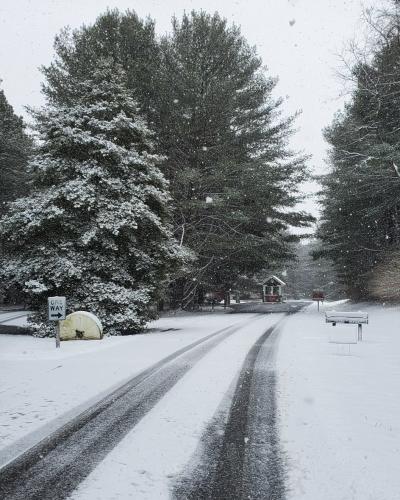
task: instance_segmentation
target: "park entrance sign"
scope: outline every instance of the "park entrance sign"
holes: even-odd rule
[[[325,295],[324,291],[320,290],[314,290],[312,293],[312,299],[315,301],[324,301],[325,299]]]
[[[318,307],[318,312],[320,309],[320,302],[323,302],[325,299],[325,293],[321,290],[313,290],[312,295],[312,299],[313,301],[317,301]]]

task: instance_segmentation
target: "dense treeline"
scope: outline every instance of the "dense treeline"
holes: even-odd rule
[[[143,294],[124,319],[128,295],[127,291],[119,309],[115,297],[98,297],[96,310],[100,316],[118,318],[107,325],[114,331],[138,327],[149,315],[149,305],[167,293],[183,307],[197,302],[209,288],[228,289],[263,268],[273,268],[293,257],[293,243],[298,238],[288,231],[289,226],[306,227],[313,218],[295,208],[301,197],[298,189],[307,176],[306,157],[293,153],[288,147],[294,117],[282,118],[280,109],[282,102],[271,97],[276,81],[265,73],[260,59],[235,26],[230,26],[218,14],[194,13],[173,20],[171,34],[158,40],[152,19],[140,20],[134,12],[121,13],[115,10],[101,15],[94,24],[74,31],[64,30],[55,40],[56,57],[51,65],[43,69],[46,108],[33,114],[42,143],[31,164],[33,190],[29,198],[16,201],[2,223],[3,243],[14,263],[3,273],[7,282],[24,289],[28,300],[37,308],[43,307],[46,295],[73,289],[83,277],[96,282],[86,286],[87,294],[97,287],[143,288]],[[88,172],[97,172],[89,185],[95,196],[102,182],[114,188],[127,176],[126,167],[131,169],[132,179],[146,206],[148,221],[153,220],[148,240],[139,221],[141,205],[128,207],[131,214],[137,211],[123,227],[122,235],[112,229],[125,214],[122,208],[112,207],[104,236],[104,221],[98,215],[105,207],[88,200],[85,191]],[[107,240],[107,248],[118,260],[109,259],[106,272],[101,272],[101,264],[83,262],[84,246],[91,242],[93,253],[102,256],[101,234]],[[63,265],[71,269],[68,284],[46,267],[50,250],[63,253]],[[94,79],[100,68],[107,69],[110,81],[118,90],[116,99]],[[21,210],[31,206],[32,236],[28,243],[22,229]],[[15,271],[28,253],[31,259],[29,287],[26,273]],[[87,308],[90,301],[83,290],[78,294],[71,292],[78,304]],[[121,148],[136,156],[127,167]],[[34,199],[45,205],[45,210],[33,213]],[[63,191],[65,181],[73,184],[75,193]],[[65,238],[49,238],[57,230],[65,233]],[[19,227],[13,236],[12,228],[18,221]],[[121,195],[128,203],[129,190]],[[44,170],[49,174],[42,184]],[[120,75],[117,82],[110,77]],[[80,229],[72,230],[72,222]]]
[[[356,299],[382,296],[377,286],[385,266],[390,264],[391,255],[399,248],[400,238],[400,24],[397,2],[392,11],[380,12],[372,26],[375,34],[373,49],[361,61],[357,61],[352,70],[355,85],[350,102],[326,131],[326,138],[331,146],[330,153],[331,172],[323,178],[323,215],[318,234],[323,243],[319,254],[333,259],[340,279],[350,296]]]

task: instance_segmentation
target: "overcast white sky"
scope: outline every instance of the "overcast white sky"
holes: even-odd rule
[[[251,45],[256,45],[261,56],[271,75],[280,77],[276,93],[288,97],[285,103],[285,112],[291,113],[301,109],[302,113],[297,122],[298,132],[292,142],[293,147],[313,155],[310,165],[316,173],[323,172],[323,160],[326,155],[326,145],[323,140],[321,130],[329,124],[336,110],[342,108],[341,85],[335,73],[340,66],[339,55],[348,41],[358,35],[362,29],[361,15],[362,6],[381,5],[383,0],[282,0],[82,0],[0,0],[0,77],[3,81],[2,86],[8,99],[18,114],[25,114],[24,105],[37,106],[43,102],[40,92],[41,75],[37,67],[49,64],[53,56],[53,37],[64,26],[78,27],[83,23],[90,23],[108,7],[117,7],[122,10],[133,9],[142,17],[149,15],[156,20],[158,33],[166,33],[169,29],[171,16],[175,14],[179,17],[184,10],[201,9],[211,12],[218,11],[230,21],[240,25],[243,33]],[[316,214],[316,201],[310,200],[305,206]],[[316,190],[311,186],[305,186],[306,192]]]

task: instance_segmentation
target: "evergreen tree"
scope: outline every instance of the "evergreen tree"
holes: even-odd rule
[[[101,14],[93,25],[84,26],[72,32],[68,28],[63,30],[55,38],[54,47],[56,56],[53,62],[47,67],[41,68],[47,80],[42,89],[50,102],[66,105],[74,98],[74,89],[69,85],[70,78],[78,80],[84,80],[88,78],[96,67],[99,59],[107,58],[122,66],[126,74],[127,86],[134,91],[136,100],[140,106],[141,112],[150,124],[153,111],[154,97],[159,61],[159,47],[155,37],[155,29],[154,22],[149,18],[142,21],[132,9],[122,13],[114,9]]]
[[[310,240],[312,241],[299,243],[296,247],[296,260],[288,265],[286,270],[286,274],[283,278],[287,285],[285,292],[290,298],[311,300],[313,290],[321,290],[325,292],[325,296],[329,301],[345,297],[344,292],[338,281],[338,278],[334,269],[331,261],[322,258],[315,260],[312,255],[319,246],[319,242],[315,240]]]
[[[7,208],[8,202],[27,192],[27,183],[28,179],[27,166],[27,160],[31,150],[32,144],[30,139],[25,132],[22,118],[16,116],[11,105],[8,103],[3,90],[0,90],[0,216],[4,214]]]
[[[69,83],[70,78],[81,79],[92,71],[99,57],[109,56],[123,66],[128,76],[128,85],[135,90],[141,109],[157,137],[158,152],[168,158],[161,167],[170,184],[173,201],[173,227],[177,241],[193,250],[198,257],[190,272],[176,275],[175,295],[184,305],[193,300],[199,287],[230,288],[237,278],[290,258],[292,241],[297,239],[287,231],[289,226],[306,226],[311,219],[308,215],[293,209],[299,200],[299,186],[306,176],[305,158],[290,152],[287,146],[293,120],[280,118],[281,100],[274,100],[271,95],[277,81],[265,76],[260,59],[241,35],[238,28],[228,26],[226,21],[216,14],[211,16],[203,12],[184,15],[181,23],[174,19],[172,35],[163,39],[159,45],[155,40],[152,20],[141,22],[133,12],[122,13],[111,11],[99,17],[93,26],[86,26],[72,33],[64,32],[56,40],[56,62],[44,69],[48,83],[44,90],[52,102],[67,104],[73,96]]]
[[[299,197],[298,187],[306,177],[305,158],[291,153],[287,146],[293,120],[280,118],[281,100],[273,100],[272,93],[277,81],[266,76],[260,59],[254,49],[250,48],[237,27],[228,25],[219,15],[193,12],[180,20],[173,19],[173,33],[162,41],[160,81],[155,106],[158,116],[155,120],[162,150],[169,158],[164,170],[170,182],[175,207],[174,214],[175,233],[179,240],[195,251],[198,257],[193,273],[184,282],[183,296],[190,299],[198,285],[231,288],[240,276],[251,276],[254,272],[266,267],[271,267],[291,257],[291,242],[296,238],[286,230],[290,226],[306,226],[312,218],[294,209]]]
[[[385,23],[378,28],[383,37],[378,39],[368,60],[356,64],[352,71],[356,83],[352,99],[326,132],[326,137],[331,146],[330,157],[331,171],[323,180],[323,212],[319,235],[323,243],[319,254],[333,259],[340,278],[350,296],[355,299],[374,296],[370,285],[381,261],[387,258],[388,252],[396,250],[400,243],[400,153],[399,111],[400,79],[400,28],[398,16],[386,15],[380,18]]]
[[[114,334],[137,331],[151,315],[150,307],[156,298],[168,272],[177,260],[178,252],[167,225],[169,196],[165,179],[158,168],[161,158],[153,153],[153,135],[138,111],[138,105],[126,88],[126,80],[122,69],[109,60],[99,60],[92,76],[82,81],[74,79],[69,80],[71,95],[68,105],[54,104],[46,109],[34,112],[40,143],[37,153],[30,164],[33,174],[33,189],[31,195],[13,202],[10,212],[1,222],[1,233],[7,253],[2,273],[8,284],[23,287],[34,313],[32,320],[39,334],[46,334],[49,329],[44,322],[46,297],[50,295],[65,295],[72,310],[85,309],[99,315],[108,333]]]

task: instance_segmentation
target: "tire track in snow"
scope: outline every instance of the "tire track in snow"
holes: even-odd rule
[[[18,314],[5,318],[3,318],[3,315],[0,315],[0,324],[2,324],[19,319],[28,315],[28,313],[27,312],[23,313],[19,312]]]
[[[177,351],[133,378],[89,409],[8,464],[0,470],[0,497],[9,500],[60,500],[67,498],[76,487],[119,442],[192,367],[196,363],[221,342],[241,329],[245,325],[241,323],[215,332]],[[259,314],[249,320],[254,321],[263,316]]]
[[[204,433],[200,446],[201,459],[192,464],[187,472],[175,485],[173,497],[177,499],[198,500],[248,499],[281,500],[285,497],[285,480],[284,462],[279,446],[279,440],[276,426],[275,377],[272,364],[274,353],[274,345],[279,332],[278,326],[274,325],[265,332],[252,347],[247,355],[237,382],[230,408],[226,412],[227,402],[223,402],[219,411]]]

